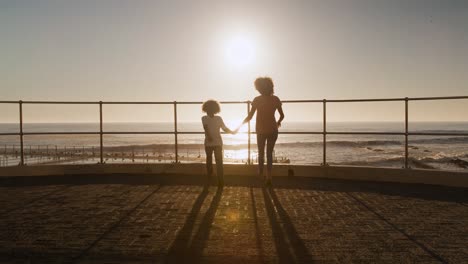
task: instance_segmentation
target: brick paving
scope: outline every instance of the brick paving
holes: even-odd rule
[[[304,184],[286,185],[267,189],[254,185],[228,185],[221,189],[214,186],[170,184],[166,183],[136,184],[85,184],[26,186],[0,186],[0,263],[468,263],[468,211],[466,189],[427,187],[420,185],[404,186],[381,183],[368,184],[365,188],[360,182],[330,181],[323,180]]]

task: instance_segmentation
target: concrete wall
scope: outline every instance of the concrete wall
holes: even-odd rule
[[[468,188],[468,172],[441,171],[435,170],[409,169],[383,168],[367,167],[345,166],[335,166],[327,167],[315,166],[275,165],[273,172],[273,176],[293,176],[356,180],[393,182],[408,183],[418,183]],[[205,164],[92,164],[88,165],[54,165],[34,166],[0,167],[0,177],[41,176],[66,175],[101,174],[168,174],[201,175],[205,174]],[[257,172],[257,165],[225,164],[225,175],[246,176],[254,176]]]

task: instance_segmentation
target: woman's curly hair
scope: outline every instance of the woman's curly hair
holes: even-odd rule
[[[207,101],[203,103],[202,107],[202,111],[208,114],[216,114],[220,112],[221,110],[220,108],[220,104],[215,100],[207,100]]]
[[[254,83],[256,90],[262,95],[273,95],[274,93],[274,85],[272,79],[269,77],[260,77],[256,79]]]

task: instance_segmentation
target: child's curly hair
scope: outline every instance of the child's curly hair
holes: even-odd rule
[[[256,90],[262,95],[273,95],[274,93],[274,85],[272,79],[269,77],[260,77],[256,79],[254,83]]]
[[[216,114],[220,112],[221,110],[220,108],[220,104],[215,100],[207,100],[207,101],[203,103],[202,107],[202,111],[208,114]]]

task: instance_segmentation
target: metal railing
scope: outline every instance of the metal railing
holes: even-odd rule
[[[175,141],[174,147],[175,153],[175,162],[179,164],[178,155],[178,135],[187,134],[204,134],[204,132],[188,132],[178,131],[177,110],[178,105],[202,104],[203,102],[188,101],[182,102],[172,101],[174,102],[106,102],[100,101],[98,102],[92,101],[0,101],[0,104],[18,104],[19,108],[19,133],[0,133],[0,136],[19,136],[20,142],[20,161],[19,165],[25,165],[24,152],[24,136],[33,135],[99,135],[100,141],[100,163],[104,163],[104,148],[103,135],[131,134],[138,135],[154,135],[173,134]],[[287,100],[281,102],[286,104],[303,103],[318,103],[323,105],[323,127],[322,131],[297,132],[279,132],[279,134],[323,135],[323,159],[322,166],[328,166],[327,159],[327,135],[399,135],[405,137],[405,143],[404,168],[409,168],[408,136],[468,136],[468,131],[465,133],[433,133],[409,132],[409,101],[416,101],[453,100],[468,99],[468,96],[452,96],[448,97],[389,98],[381,99],[371,99],[317,100]],[[334,103],[352,103],[355,102],[404,102],[405,114],[404,120],[405,124],[405,128],[404,132],[351,132],[347,131],[343,132],[333,132],[327,130],[327,104]],[[99,105],[99,132],[23,132],[23,104],[63,104],[67,105],[71,104],[78,105]],[[103,105],[173,105],[174,123],[174,130],[171,132],[153,131],[145,132],[138,131],[126,132],[108,132],[103,130]],[[248,156],[247,163],[252,165],[251,156],[251,135],[256,133],[251,131],[251,126],[249,121],[247,130],[248,138]],[[247,104],[247,114],[251,110],[251,101],[222,101],[222,104]]]

